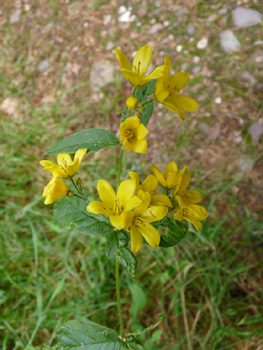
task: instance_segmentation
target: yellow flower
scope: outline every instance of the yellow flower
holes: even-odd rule
[[[181,199],[185,204],[195,204],[200,202],[204,199],[203,198],[200,192],[196,190],[185,190],[188,186],[190,182],[191,178],[191,174],[189,170],[184,176],[184,174],[186,167],[181,171],[178,183],[174,191],[174,199],[177,203],[181,203]]]
[[[75,154],[73,162],[70,154],[64,153],[59,154],[57,157],[57,164],[51,161],[47,160],[43,160],[39,162],[43,167],[44,165],[44,169],[49,171],[55,177],[59,177],[67,179],[68,178],[73,176],[79,168],[80,163],[82,160],[87,151],[87,149],[79,149]]]
[[[186,118],[185,114],[181,111],[194,111],[198,109],[199,105],[195,100],[187,96],[182,95],[178,94],[187,84],[189,80],[189,72],[178,72],[174,74],[169,77],[171,66],[171,61],[169,57],[165,55],[165,65],[163,77],[159,78],[156,83],[154,95],[157,101],[162,104],[168,109],[177,113],[182,120]]]
[[[132,110],[136,108],[139,102],[139,100],[135,97],[133,96],[129,96],[131,97],[127,98],[126,103],[128,109]]]
[[[119,186],[117,192],[117,196],[111,185],[105,180],[99,180],[97,183],[97,187],[99,195],[101,201],[94,201],[90,203],[87,207],[87,211],[96,214],[101,214],[109,217],[112,225],[119,230],[123,229],[130,217],[130,212],[142,202],[138,197],[134,195],[136,187],[136,183],[134,179],[130,179],[122,182]]]
[[[136,115],[134,115],[125,120],[124,122],[120,124],[120,140],[123,141],[123,146],[125,149],[135,151],[135,152],[144,154],[147,153],[147,142],[145,138],[149,132],[147,128],[141,123],[139,117]]]
[[[46,205],[49,204],[50,204],[57,200],[66,196],[68,192],[68,188],[66,184],[62,180],[57,177],[53,177],[46,187],[44,189],[42,197],[46,198],[44,202]]]
[[[167,206],[172,208],[173,206],[168,196],[163,194],[155,194],[155,190],[156,190],[158,185],[158,181],[156,177],[153,175],[148,175],[145,180],[141,183],[138,174],[135,172],[129,172],[130,177],[136,180],[136,190],[135,192],[136,196],[139,191],[149,192],[151,199],[150,205],[153,206]]]
[[[139,195],[142,200],[142,204],[141,204],[130,213],[130,219],[129,225],[125,225],[126,229],[130,232],[131,240],[131,248],[132,252],[136,252],[142,248],[143,242],[143,236],[151,247],[156,248],[159,246],[160,240],[160,234],[156,228],[149,223],[163,219],[166,215],[168,211],[168,208],[164,206],[150,206],[151,197],[148,192],[139,191]]]
[[[194,204],[186,204],[181,200],[179,200],[179,204],[180,208],[178,210],[173,216],[175,220],[181,221],[184,219],[192,223],[198,231],[201,229],[202,225],[200,221],[201,221],[205,220],[208,216],[206,209],[202,206]]]
[[[152,73],[145,77],[145,75],[151,62],[152,56],[152,49],[150,45],[145,45],[137,51],[133,60],[132,67],[126,55],[122,51],[117,48],[114,49],[121,68],[121,72],[125,79],[127,79],[132,85],[136,87],[143,86],[153,79],[157,79],[162,77],[164,68],[164,65],[157,67]]]
[[[152,170],[157,179],[162,187],[167,190],[173,189],[178,183],[180,176],[180,174],[186,167],[179,172],[178,173],[178,168],[175,162],[171,161],[166,167],[163,176],[159,169],[156,165],[152,164]]]

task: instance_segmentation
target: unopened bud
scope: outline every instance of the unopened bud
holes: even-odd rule
[[[80,178],[78,178],[76,182],[77,186],[81,188],[82,183],[82,179]]]
[[[68,197],[74,197],[74,191],[70,190],[69,190],[67,194]]]
[[[161,313],[157,315],[159,316],[158,317],[160,321],[164,321],[165,319],[165,315],[162,313]]]
[[[136,97],[132,96],[130,96],[126,101],[127,108],[131,110],[136,109],[137,106],[139,101]]]

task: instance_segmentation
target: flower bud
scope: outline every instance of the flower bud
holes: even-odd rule
[[[70,190],[69,189],[67,196],[70,197],[74,197],[74,191]]]
[[[76,182],[77,185],[80,189],[82,184],[82,179],[80,178],[78,178]]]
[[[126,101],[127,108],[131,110],[135,109],[137,106],[139,101],[136,97],[132,96],[130,96]]]

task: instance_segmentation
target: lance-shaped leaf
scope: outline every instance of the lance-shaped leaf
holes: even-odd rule
[[[103,148],[110,146],[115,146],[120,144],[119,140],[113,133],[108,130],[100,129],[90,129],[88,130],[84,130],[69,136],[68,138],[62,140],[52,147],[45,153],[48,155],[55,155],[61,153],[75,153],[77,150],[87,148],[89,152],[95,152]]]
[[[161,233],[161,238],[160,242],[159,247],[163,247],[165,248],[169,247],[174,246],[180,242],[186,235],[188,231],[188,228],[186,224],[172,219],[168,217],[165,217],[165,218],[154,225],[157,227],[163,227],[167,228],[166,232],[162,234]]]
[[[56,219],[62,226],[67,226],[74,223],[76,230],[82,233],[87,235],[96,234],[104,234],[109,232],[112,228],[110,224],[107,219],[102,216],[95,215],[87,212],[86,208],[89,203],[84,200],[77,197],[65,197],[57,201],[54,206],[54,215]]]
[[[125,231],[113,231],[109,237],[106,243],[105,248],[105,252],[108,259],[116,261],[120,263],[125,267],[127,268],[130,273],[131,273],[135,270],[137,265],[137,261],[134,255],[126,246],[127,246],[129,241],[127,235]]]
[[[121,341],[117,332],[109,328],[100,325],[95,323],[88,320],[73,320],[67,322],[58,329],[59,344],[68,350],[122,350],[127,349],[126,344]]]

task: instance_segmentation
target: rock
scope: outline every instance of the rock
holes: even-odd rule
[[[195,29],[193,25],[189,24],[186,26],[186,30],[189,35],[192,35],[193,34]]]
[[[198,56],[194,56],[193,59],[194,64],[195,63],[199,63],[200,61],[200,57]]]
[[[189,10],[188,8],[184,6],[185,7],[182,7],[176,11],[175,12],[175,16],[180,17],[188,15],[189,11]]]
[[[225,7],[222,7],[218,12],[220,13],[218,14],[225,15],[228,11],[229,10]]]
[[[200,49],[205,49],[208,43],[208,39],[205,37],[204,37],[199,41],[197,43],[197,48]]]
[[[90,83],[91,89],[95,92],[99,91],[99,90],[110,82],[114,79],[114,75],[115,69],[111,62],[106,60],[101,60],[93,63],[90,74]]]
[[[214,101],[216,104],[221,104],[222,101],[221,97],[216,97]]]
[[[262,65],[263,63],[263,50],[259,50],[255,52],[254,52],[252,56],[251,55],[251,59],[255,64]]]
[[[76,1],[68,5],[68,15],[70,16],[74,16],[78,15],[80,10],[81,4],[81,2],[80,1]]]
[[[111,23],[112,19],[111,15],[105,15],[103,19],[103,22],[105,26],[109,25]]]
[[[263,136],[263,123],[254,122],[249,128],[249,134],[250,134],[252,139],[254,143],[258,143],[259,139]]]
[[[181,45],[177,45],[176,47],[176,51],[179,53],[183,50],[183,46]]]
[[[232,16],[233,24],[237,27],[247,27],[259,24],[262,20],[262,15],[258,11],[251,9],[250,9],[243,7],[237,7],[236,9],[232,11]]]
[[[38,65],[38,70],[41,72],[43,72],[49,68],[49,62],[46,60],[41,61]]]
[[[207,21],[212,22],[216,20],[218,15],[215,13],[212,14],[207,17]]]
[[[146,15],[148,10],[148,4],[149,3],[146,2],[142,3],[139,7],[137,11],[138,15],[142,17]]]
[[[163,29],[163,25],[160,23],[158,23],[154,25],[150,28],[149,33],[150,35],[154,35],[156,34]]]
[[[110,41],[108,41],[106,46],[106,50],[111,51],[114,47],[114,43],[113,43]]]
[[[249,85],[253,87],[257,82],[257,80],[247,71],[243,71],[240,76],[240,80],[243,81],[245,81],[249,83]]]
[[[20,21],[21,13],[21,11],[19,10],[17,10],[11,14],[10,19],[10,24],[14,24]]]
[[[239,170],[243,172],[251,171],[253,169],[254,161],[252,159],[243,157],[241,159],[240,157],[238,164],[239,162]]]
[[[12,97],[6,97],[0,106],[0,110],[4,113],[8,114],[10,116],[15,118],[13,119],[19,119],[21,118],[20,113],[19,101],[16,99]]]
[[[222,49],[226,52],[236,51],[241,45],[240,43],[234,34],[231,30],[224,30],[220,35],[221,45]]]
[[[227,24],[227,16],[224,16],[220,19],[219,24],[223,26]]]
[[[195,66],[194,68],[193,66],[192,73],[195,74],[196,74],[200,72],[201,68],[200,66]]]

